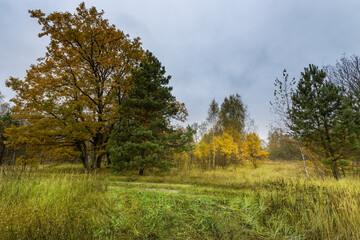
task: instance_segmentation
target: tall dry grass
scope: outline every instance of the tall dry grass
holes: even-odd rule
[[[116,231],[111,229],[112,219],[116,214],[114,202],[108,193],[106,184],[93,175],[81,175],[74,173],[60,174],[58,173],[51,176],[45,177],[33,170],[9,169],[2,168],[0,179],[0,239],[87,239],[112,237],[116,235]]]

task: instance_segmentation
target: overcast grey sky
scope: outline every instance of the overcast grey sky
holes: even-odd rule
[[[360,54],[360,1],[354,0],[190,0],[87,0],[87,7],[94,6],[105,11],[105,18],[132,37],[141,37],[144,48],[153,52],[166,68],[167,74],[172,75],[171,85],[175,88],[173,92],[177,99],[185,103],[189,112],[188,123],[201,122],[206,118],[208,105],[213,97],[221,104],[224,97],[237,93],[241,95],[246,105],[261,137],[266,139],[269,124],[274,123],[275,117],[270,111],[269,101],[273,99],[273,83],[276,77],[281,77],[283,69],[287,69],[291,76],[298,77],[305,66],[311,63],[321,66],[335,63],[344,53],[348,55]],[[30,19],[27,9],[40,9],[47,13],[55,11],[74,11],[81,1],[73,0],[0,0],[0,27],[1,31],[0,44],[0,91],[9,99],[14,96],[13,92],[5,87],[5,80],[11,76],[23,78],[30,64],[36,63],[36,58],[44,56],[48,40],[44,38],[40,39],[36,36],[41,30],[35,19]]]

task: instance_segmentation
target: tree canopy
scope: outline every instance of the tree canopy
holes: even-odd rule
[[[85,167],[99,168],[104,155],[109,136],[114,126],[121,117],[118,110],[132,85],[132,78],[131,71],[137,68],[144,56],[139,38],[132,39],[103,18],[104,11],[98,12],[94,6],[88,9],[81,3],[75,13],[63,12],[55,12],[47,15],[40,10],[33,10],[29,11],[32,18],[36,18],[42,27],[39,37],[48,36],[50,40],[45,56],[38,59],[38,63],[31,65],[24,80],[12,77],[7,82],[7,86],[12,88],[16,93],[16,97],[11,100],[15,103],[14,112],[14,117],[24,119],[24,126],[8,128],[9,143],[14,144],[23,143],[27,145],[27,153],[23,159],[37,161],[39,153],[53,159],[63,159],[80,157]]]
[[[246,112],[247,114],[246,107],[243,103],[240,95],[238,94],[234,94],[227,97],[226,96],[221,106],[219,117],[219,120],[221,125],[223,129],[231,128],[241,133],[243,132],[245,126]]]
[[[349,94],[354,95],[359,101],[360,97],[360,56],[355,55],[348,57],[344,56],[339,60],[338,60],[334,66],[329,65],[325,69],[327,74],[327,78],[332,82],[336,84],[345,88]]]

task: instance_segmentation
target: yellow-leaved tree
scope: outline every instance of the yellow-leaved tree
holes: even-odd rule
[[[245,135],[245,139],[243,142],[243,149],[242,153],[244,158],[248,160],[253,164],[254,168],[257,168],[260,160],[264,160],[268,158],[268,152],[264,150],[263,150],[259,136],[255,133],[248,133]]]
[[[228,165],[228,163],[232,160],[236,165],[236,160],[239,159],[239,146],[237,142],[235,140],[232,135],[231,136],[228,132],[224,132],[219,136],[215,137],[215,144],[217,152],[223,157],[225,162],[224,165]]]
[[[208,167],[210,170],[211,166],[211,158],[214,144],[213,144],[212,139],[210,139],[208,144],[206,141],[206,139],[202,139],[199,143],[195,145],[194,154],[201,162],[202,167],[205,169]]]
[[[16,97],[12,100],[15,105],[14,109],[15,117],[23,120],[23,126],[7,128],[8,143],[26,145],[26,153],[23,157],[23,161],[37,161],[42,157],[53,159],[64,159],[76,156],[80,158],[85,168],[100,168],[103,157],[106,153],[106,145],[113,127],[121,117],[119,109],[128,91],[132,87],[131,73],[145,57],[138,38],[132,39],[103,18],[104,11],[98,12],[94,6],[88,9],[81,3],[75,13],[63,12],[55,12],[46,16],[41,10],[29,11],[32,18],[36,18],[42,27],[39,37],[48,36],[50,40],[45,56],[38,59],[38,63],[31,65],[24,80],[11,77],[7,82],[7,86],[12,88],[16,93]]]

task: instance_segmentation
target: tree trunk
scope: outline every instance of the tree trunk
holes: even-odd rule
[[[338,161],[333,161],[333,163],[331,167],[332,173],[335,179],[338,180],[339,180],[340,176],[339,172],[339,168],[337,162]]]
[[[76,144],[76,146],[78,150],[79,152],[80,150],[81,156],[80,154],[80,159],[85,169],[89,169],[88,158],[88,153],[86,143],[82,141],[78,141]]]
[[[342,167],[341,166],[341,170],[342,172],[344,177],[346,177],[345,169]]]
[[[97,169],[102,167],[101,166],[101,165],[103,154],[100,154],[100,155],[96,157],[96,167]]]
[[[92,167],[94,169],[101,168],[101,164],[102,158],[104,154],[104,153],[99,154],[99,152],[102,152],[104,143],[104,135],[101,133],[96,133],[96,134],[93,141],[94,153]]]
[[[215,171],[216,166],[215,157],[215,152],[213,155],[213,168]]]
[[[213,150],[213,168],[215,172],[216,165],[216,161],[215,156],[216,158],[215,153],[216,155],[215,148],[214,133],[214,129],[212,132],[212,136]]]
[[[303,162],[306,175],[308,180],[310,180],[310,178],[306,162],[305,157],[301,148],[300,147],[300,151],[302,158]]]
[[[7,160],[6,162],[9,151],[9,147],[5,147],[4,155],[3,159],[5,164],[7,162]]]
[[[12,161],[15,166],[16,156],[16,144],[13,148],[13,156]],[[26,166],[26,163],[25,164]]]
[[[252,162],[255,169],[257,168],[257,166],[256,162],[252,161],[254,162]]]
[[[95,170],[97,168],[97,164],[96,151],[94,150],[91,156],[91,169]]]
[[[107,150],[106,155],[107,165],[111,165],[110,155],[108,151]]]
[[[302,158],[303,162],[306,175],[307,179],[310,180],[310,178],[307,166],[305,157],[303,151],[303,150],[299,141],[297,140],[296,142],[299,148]]]
[[[4,161],[2,160],[4,160],[5,144],[1,143],[0,148],[0,165],[2,165]]]

